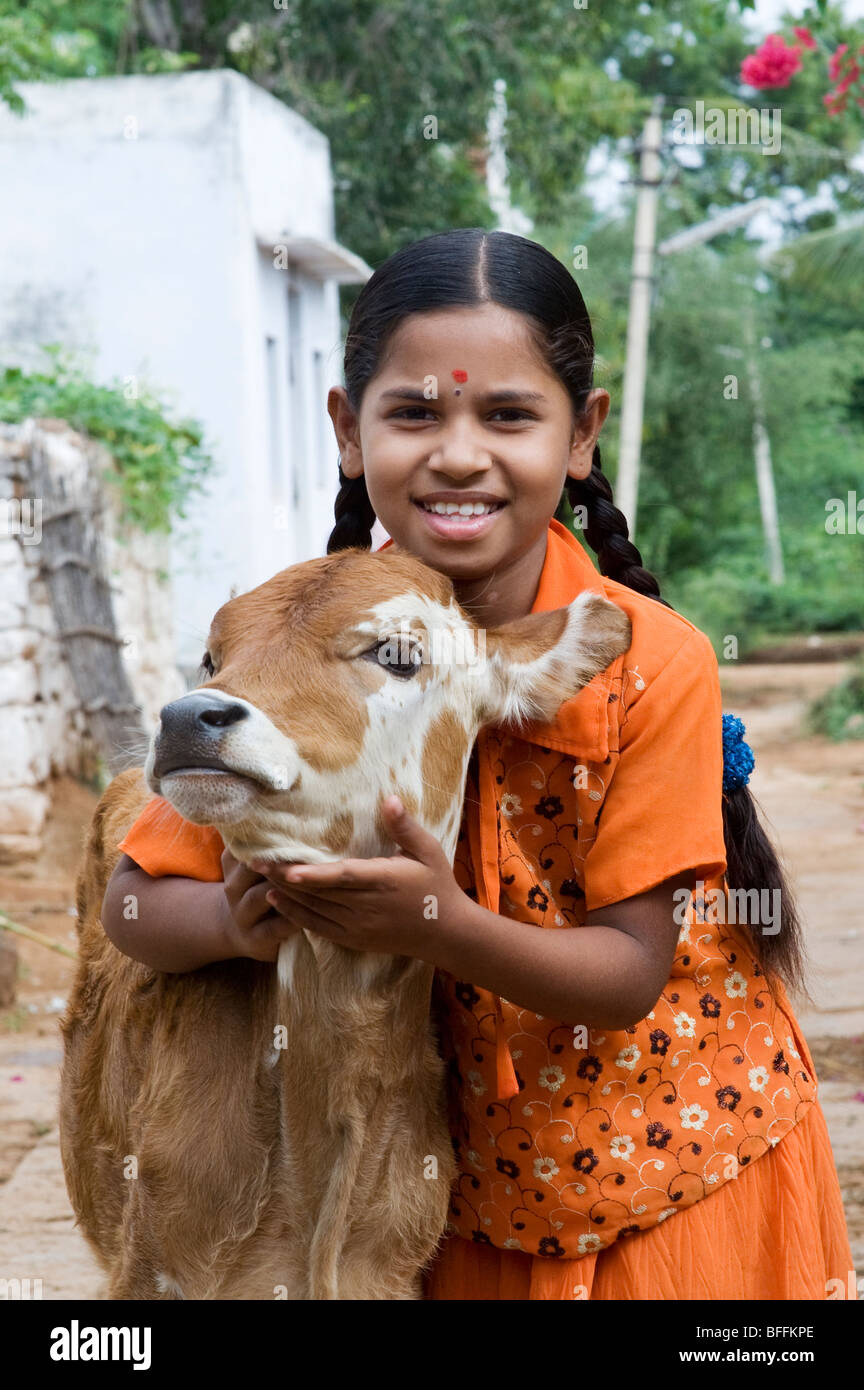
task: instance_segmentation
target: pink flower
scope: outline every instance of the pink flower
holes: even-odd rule
[[[830,58],[828,66],[829,78],[833,81],[837,79],[841,70],[843,56],[846,52],[848,48],[848,44],[841,44]]]
[[[829,75],[836,85],[823,99],[829,115],[834,116],[846,109],[848,90],[860,79],[862,67],[848,50],[848,45],[839,45],[829,61]],[[864,105],[861,97],[855,97],[858,105]],[[859,55],[864,54],[864,44],[858,50]]]
[[[835,116],[846,109],[847,100],[845,96],[841,96],[836,92],[833,91],[828,93],[823,97],[823,101],[826,106],[828,116]],[[836,105],[832,106],[835,101]]]
[[[813,50],[817,49],[817,44],[809,29],[805,27],[794,27],[793,31],[796,37],[809,49]]]
[[[788,86],[791,77],[803,67],[798,45],[787,46],[782,36],[774,34],[769,36],[754,55],[748,56],[741,64],[741,79],[749,85],[760,89],[783,87]]]

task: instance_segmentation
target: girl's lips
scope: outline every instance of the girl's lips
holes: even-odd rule
[[[448,515],[427,511],[418,500],[414,504],[431,531],[441,537],[452,539],[473,539],[487,532],[494,524],[497,518],[503,511],[507,504],[503,504],[490,513],[467,516],[463,516],[457,513]]]

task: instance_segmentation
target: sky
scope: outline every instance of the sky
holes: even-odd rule
[[[811,8],[809,0],[757,0],[755,11],[744,11],[745,23],[749,23],[755,33],[761,37],[768,34],[775,26],[779,27],[783,14],[788,13],[800,17],[806,9]],[[864,0],[846,0],[841,9],[845,18],[849,20],[864,18]]]

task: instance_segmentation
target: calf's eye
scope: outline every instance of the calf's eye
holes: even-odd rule
[[[374,647],[363,653],[363,657],[381,666],[391,674],[403,679],[410,679],[418,673],[422,664],[422,656],[418,648],[408,649],[405,641],[395,637],[377,642]]]

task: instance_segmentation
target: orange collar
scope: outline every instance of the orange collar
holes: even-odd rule
[[[607,715],[607,706],[614,664],[599,674],[574,697],[560,707],[554,720],[548,723],[533,722],[525,731],[531,742],[592,761],[604,762],[609,753]],[[583,547],[563,524],[553,518],[549,522],[546,553],[532,612],[543,612],[566,606],[582,592],[591,591],[607,597],[604,581],[596,570]],[[377,549],[382,550],[394,543],[389,538]]]

